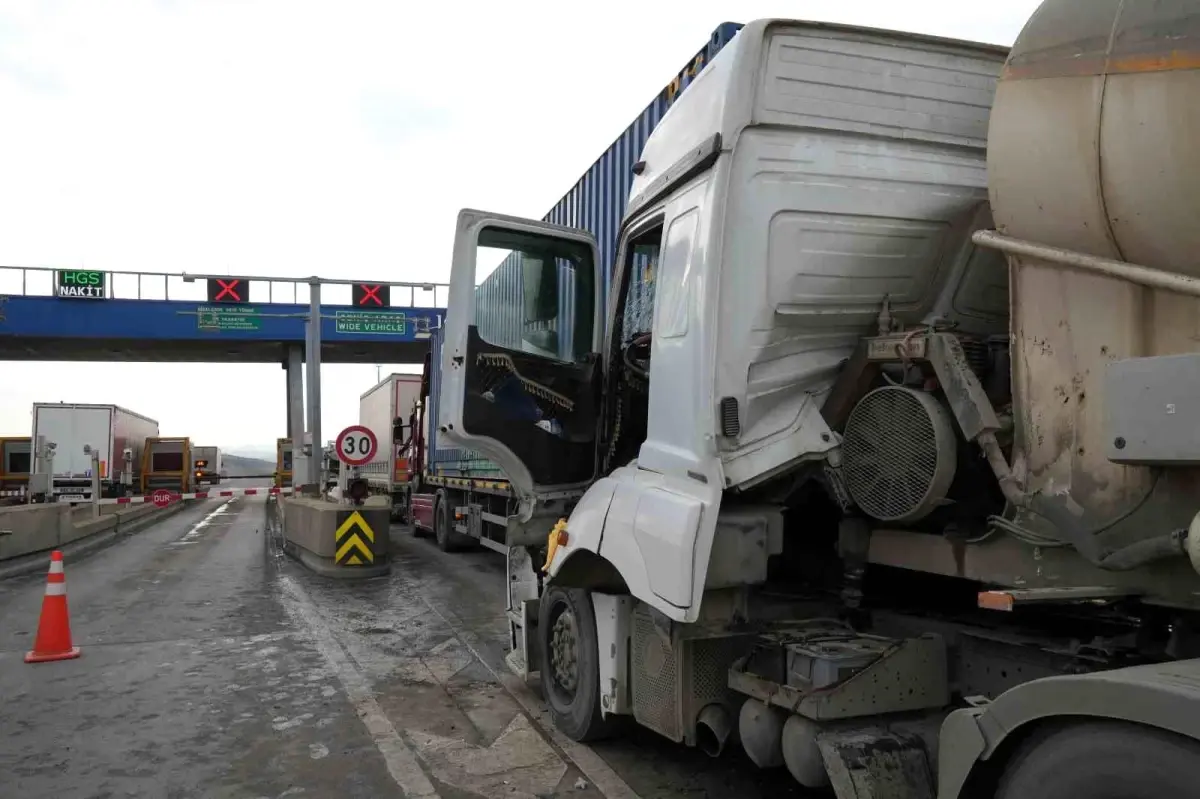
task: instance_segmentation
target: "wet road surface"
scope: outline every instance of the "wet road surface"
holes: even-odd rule
[[[202,502],[66,568],[73,638],[82,658],[37,666],[21,662],[35,634],[45,577],[0,581],[0,767],[5,795],[36,797],[446,797],[573,797],[577,799],[675,799],[685,797],[789,797],[802,795],[786,773],[757,771],[736,748],[715,761],[630,725],[619,738],[586,748],[553,732],[537,697],[505,668],[504,558],[486,550],[450,555],[396,527],[391,531],[396,554],[392,576],[358,583],[335,582],[315,576],[282,555],[262,498]]]

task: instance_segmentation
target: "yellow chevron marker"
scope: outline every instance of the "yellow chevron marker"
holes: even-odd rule
[[[335,563],[339,565],[361,565],[373,563],[374,557],[370,544],[375,540],[375,533],[360,512],[354,511],[340,524],[335,533]]]

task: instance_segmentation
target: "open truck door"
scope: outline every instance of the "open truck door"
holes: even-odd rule
[[[601,377],[602,285],[596,241],[588,233],[547,223],[466,209],[459,213],[454,248],[450,294],[441,359],[440,432],[460,446],[483,453],[501,468],[522,501],[522,517],[527,521],[537,502],[582,492],[595,476]]]

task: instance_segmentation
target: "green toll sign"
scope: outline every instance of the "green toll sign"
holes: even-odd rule
[[[197,306],[197,329],[204,331],[256,331],[261,329],[262,318],[257,309],[251,307],[227,306]]]
[[[107,299],[106,287],[107,283],[105,272],[96,270],[60,270],[55,272],[55,293],[57,297],[64,298]]]
[[[345,311],[339,310],[334,312],[336,333],[385,335],[396,336],[405,336],[407,332],[406,315],[402,312],[366,311]]]

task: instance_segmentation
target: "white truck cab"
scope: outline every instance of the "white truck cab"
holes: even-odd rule
[[[661,120],[638,162],[607,304],[594,239],[584,231],[469,209],[459,214],[443,362],[443,417],[448,436],[493,458],[513,480],[533,517],[538,502],[588,490],[567,525],[569,541],[557,551],[550,575],[580,548],[599,554],[618,570],[633,595],[678,622],[698,619],[723,492],[748,489],[834,452],[840,440],[820,413],[840,368],[863,336],[875,331],[884,307],[898,323],[945,322],[984,332],[1004,332],[1008,317],[1003,258],[971,245],[971,232],[989,225],[985,163],[988,109],[1005,49],[813,23],[761,21],[747,25]],[[519,265],[524,282],[520,319],[527,339],[552,340],[553,357],[490,345],[488,325],[475,323],[477,274]],[[821,81],[827,74],[853,78],[854,90],[839,96]],[[519,392],[527,408],[511,412],[502,399]],[[552,518],[537,531],[544,539]]]

